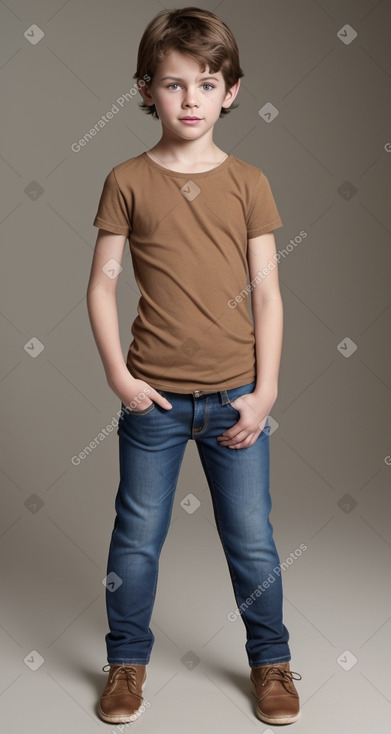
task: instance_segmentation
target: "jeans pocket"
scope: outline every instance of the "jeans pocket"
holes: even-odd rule
[[[121,405],[122,411],[127,414],[137,416],[143,416],[148,414],[153,411],[156,406],[155,401],[152,401],[151,405],[144,409],[139,410],[128,407],[130,406],[125,406],[122,402]],[[163,391],[159,389],[155,389],[159,394],[165,396]]]
[[[251,381],[253,382],[235,388],[227,389],[226,392],[228,400],[229,405],[237,398],[243,395],[248,394],[253,392],[255,387],[255,381]],[[232,406],[230,406],[234,410],[236,409]]]
[[[146,415],[151,412],[155,408],[156,404],[153,400],[151,404],[151,405],[146,408],[141,410],[137,410],[129,408],[127,409],[127,413],[131,415],[137,416],[141,416]]]

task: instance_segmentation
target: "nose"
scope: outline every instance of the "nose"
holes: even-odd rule
[[[190,87],[189,87],[185,93],[183,101],[184,106],[191,109],[194,107],[198,107],[198,103],[196,93],[194,89]]]

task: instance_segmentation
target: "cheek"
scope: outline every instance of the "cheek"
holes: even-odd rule
[[[206,101],[206,106],[209,111],[213,114],[217,115],[218,116],[220,112],[224,98],[218,97],[216,96],[207,100]]]
[[[161,110],[169,114],[173,111],[177,109],[180,104],[180,100],[179,95],[176,99],[172,96],[160,95],[157,101],[161,108]]]

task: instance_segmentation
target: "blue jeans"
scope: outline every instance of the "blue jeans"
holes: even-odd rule
[[[160,553],[169,528],[177,481],[188,439],[195,441],[211,494],[216,526],[226,558],[237,606],[246,630],[246,650],[250,667],[290,660],[289,633],[282,620],[282,585],[279,558],[273,538],[273,529],[269,519],[271,504],[269,485],[270,470],[268,421],[255,443],[247,448],[233,449],[220,445],[216,437],[239,420],[240,414],[229,402],[254,390],[255,381],[239,387],[220,391],[184,394],[158,390],[174,406],[168,411],[154,402],[144,410],[130,410],[123,404],[118,426],[120,465],[120,480],[115,503],[116,514],[108,555],[106,590],[106,607],[110,632],[106,635],[107,661],[111,664],[148,664],[155,637],[149,626],[156,594]]]

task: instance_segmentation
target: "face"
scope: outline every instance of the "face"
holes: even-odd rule
[[[154,103],[162,125],[165,130],[186,139],[194,139],[200,137],[213,126],[219,117],[222,107],[230,107],[239,90],[240,80],[226,93],[225,82],[221,71],[211,74],[208,65],[203,73],[195,59],[178,51],[174,51],[165,57],[158,67],[150,87],[142,87],[140,91],[147,106]],[[190,117],[197,118],[196,120],[185,119]]]

